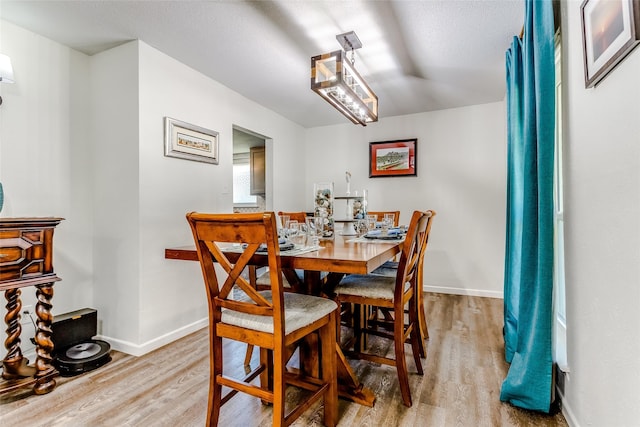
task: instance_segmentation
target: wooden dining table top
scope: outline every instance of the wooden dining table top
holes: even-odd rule
[[[285,251],[280,252],[282,268],[297,269],[308,271],[320,271],[332,273],[355,274],[368,274],[400,252],[402,245],[402,240],[369,241],[358,241],[352,236],[337,236],[333,239],[320,241],[321,249],[314,251],[296,255],[290,255]],[[195,246],[180,246],[165,249],[165,258],[170,259],[199,261]],[[255,265],[267,265],[267,255],[255,254],[252,261]],[[226,254],[232,256],[232,251]]]

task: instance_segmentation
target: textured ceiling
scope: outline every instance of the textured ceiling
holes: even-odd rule
[[[505,97],[504,53],[522,26],[524,9],[523,0],[424,0],[372,1],[352,0],[330,1],[308,0],[248,1],[85,1],[20,1],[0,0],[0,18],[90,55],[131,40],[138,39],[264,106],[306,127],[311,127],[349,122],[310,89],[310,56],[340,49],[335,35],[354,30],[364,46],[356,52],[355,66],[379,98],[379,117],[386,117],[500,101]]]

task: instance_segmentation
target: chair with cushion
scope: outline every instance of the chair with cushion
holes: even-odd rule
[[[357,309],[367,306],[389,309],[393,316],[393,333],[378,328],[360,324],[359,315],[355,314],[354,335],[369,334],[379,336],[393,340],[395,359],[370,353],[356,344],[352,352],[347,349],[346,354],[361,359],[396,367],[403,402],[407,407],[412,405],[405,354],[405,342],[409,340],[418,374],[423,374],[420,356],[420,336],[416,295],[419,260],[425,233],[431,217],[431,212],[414,211],[402,248],[398,269],[395,277],[370,274],[362,275],[354,274],[346,276],[333,290],[337,302],[354,304]],[[405,307],[408,307],[408,322],[405,322]]]
[[[416,295],[417,301],[416,306],[418,310],[418,315],[420,330],[422,337],[420,349],[420,353],[422,357],[426,357],[426,351],[424,345],[425,340],[429,339],[428,325],[426,319],[423,294],[423,281],[424,259],[433,219],[437,213],[433,210],[429,210],[426,212],[430,213],[427,226],[423,237],[424,241],[419,254],[419,260],[417,280],[418,285],[417,288],[418,291]],[[380,267],[373,271],[372,274],[384,275],[394,277],[397,275],[398,263],[393,261],[388,261]]]
[[[316,401],[324,398],[324,424],[335,427],[337,420],[337,392],[336,351],[337,304],[329,299],[283,291],[281,265],[275,216],[272,212],[242,214],[216,214],[188,213],[187,218],[192,230],[205,283],[209,310],[210,369],[207,425],[217,425],[221,406],[239,391],[247,393],[273,405],[273,426],[288,426]],[[222,337],[261,347],[261,364],[241,380],[225,375],[223,367],[224,360]],[[292,345],[311,334],[318,336],[308,342],[319,341],[320,378],[289,374],[285,365]],[[270,291],[258,291],[241,275],[256,251],[265,246],[270,274]],[[307,399],[285,414],[285,388],[292,383],[311,392]],[[243,253],[223,252],[221,248],[234,243],[245,246]],[[232,389],[222,397],[222,386]],[[260,385],[251,384],[259,375]],[[236,287],[240,292],[233,292]]]

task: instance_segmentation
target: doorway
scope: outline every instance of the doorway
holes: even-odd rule
[[[270,203],[268,187],[270,168],[267,167],[269,158],[267,154],[267,137],[243,128],[233,125],[233,212],[261,212],[266,210]]]

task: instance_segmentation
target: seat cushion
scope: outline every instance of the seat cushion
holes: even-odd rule
[[[256,285],[269,286],[270,284],[270,273],[268,269],[265,271],[256,278]],[[291,286],[284,274],[282,276],[282,285],[286,288],[290,288]],[[301,281],[303,281],[303,270],[296,270],[296,272]]]
[[[399,263],[394,261],[388,261],[373,271],[371,274],[375,274],[380,275],[394,277],[397,275],[398,267]]]
[[[329,299],[307,295],[288,292],[284,292],[284,298],[285,334],[289,334],[314,322],[320,319],[338,308],[337,304],[333,301]],[[263,332],[273,333],[273,318],[269,316],[254,315],[235,311],[228,309],[223,309],[221,320],[224,323],[236,326]],[[267,300],[271,302],[272,298],[271,291],[261,291],[260,294]],[[236,300],[248,302],[251,300],[243,293]]]
[[[370,274],[365,275],[351,274],[342,279],[340,283],[334,288],[334,293],[338,295],[354,295],[369,298],[383,299],[393,301],[396,276],[390,277],[390,276]],[[405,286],[411,286],[408,282]]]

